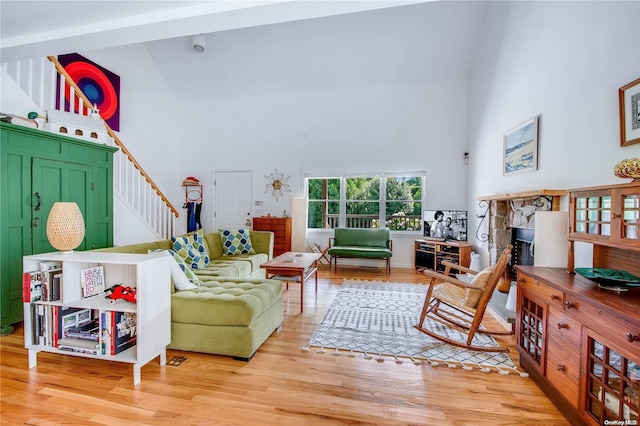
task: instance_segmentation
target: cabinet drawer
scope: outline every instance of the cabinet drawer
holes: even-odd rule
[[[555,306],[559,308],[562,308],[564,301],[564,294],[563,292],[536,280],[526,275],[519,273],[518,276],[518,282],[522,289],[531,295],[538,297],[538,298],[551,306]]]
[[[580,374],[580,347],[563,338],[559,333],[550,333],[547,343],[546,376],[548,380],[565,399],[570,402],[574,409],[578,407],[579,384]]]
[[[580,369],[581,324],[567,315],[564,311],[553,307],[548,310],[548,331],[546,369],[546,375],[550,383],[577,409],[578,404]]]
[[[581,300],[575,299],[569,295],[567,299],[566,313],[589,328],[606,337],[615,344],[633,353],[640,353],[640,340],[633,340],[635,335],[635,339],[640,339],[640,324],[631,321],[622,316],[599,309],[598,306],[582,302]],[[630,337],[633,341],[628,341]]]
[[[562,342],[566,342],[567,347],[579,348],[581,339],[581,323],[567,315],[565,312],[555,308],[550,308],[548,316],[548,333],[550,337]]]

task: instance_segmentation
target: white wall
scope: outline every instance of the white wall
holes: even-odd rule
[[[564,189],[627,182],[613,176],[613,166],[625,158],[640,157],[640,145],[621,148],[619,139],[618,88],[640,77],[640,2],[608,2],[492,2],[470,81],[469,126],[470,155],[469,182],[470,238],[484,255],[484,263],[487,264],[486,244],[475,241],[475,230],[479,221],[473,215],[478,212],[478,196],[542,189]],[[502,140],[504,132],[536,115],[540,115],[539,136],[539,167],[536,172],[505,177],[502,173]],[[590,250],[579,247],[577,267],[590,262]],[[485,220],[483,231],[487,231]]]
[[[195,176],[205,185],[202,221],[205,233],[212,229],[214,194],[211,184],[215,170],[252,170],[254,175],[254,199],[264,201],[263,214],[281,215],[284,210],[291,212],[291,197],[303,195],[303,173],[308,170],[352,171],[403,171],[428,170],[427,187],[428,208],[464,208],[467,175],[462,155],[466,150],[466,108],[468,88],[466,80],[444,80],[287,92],[263,93],[259,89],[255,95],[211,98],[197,101],[178,99],[167,89],[141,44],[83,54],[121,76],[121,139],[176,207],[182,206],[185,198],[180,185],[185,176]],[[288,176],[291,191],[278,201],[269,193],[265,193],[266,176],[276,169]],[[394,265],[410,267],[413,263],[413,238],[399,238],[394,245]],[[135,56],[136,62],[126,60]],[[292,67],[296,58],[291,56]]]

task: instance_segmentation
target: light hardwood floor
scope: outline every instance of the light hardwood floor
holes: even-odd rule
[[[29,371],[21,327],[11,335],[0,338],[1,374],[1,425],[19,424],[196,425],[226,424],[247,425],[320,425],[346,424],[397,425],[569,425],[551,402],[529,378],[405,363],[384,362],[301,351],[324,315],[344,278],[377,279],[398,282],[424,282],[424,276],[409,269],[393,268],[391,276],[386,276],[381,268],[339,267],[338,272],[328,272],[325,265],[321,270],[317,298],[311,280],[305,284],[305,314],[299,314],[299,287],[294,283],[284,295],[285,317],[282,329],[273,334],[248,363],[226,357],[168,350],[167,358],[186,355],[187,359],[180,367],[159,366],[157,359],[143,367],[141,385],[133,386],[131,365],[53,354],[39,354],[37,367]],[[498,340],[510,348],[510,354],[518,366],[514,337]]]

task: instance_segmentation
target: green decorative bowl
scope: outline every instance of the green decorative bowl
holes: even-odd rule
[[[640,287],[640,277],[635,276],[623,270],[608,269],[600,268],[575,268],[575,272],[586,278],[595,282],[600,286],[598,287],[619,291],[625,291],[632,287]]]

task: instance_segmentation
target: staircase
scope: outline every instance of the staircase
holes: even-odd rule
[[[114,194],[148,229],[158,239],[168,239],[176,232],[176,220],[179,216],[178,212],[125,146],[114,131],[100,118],[101,129],[106,128],[108,135],[107,145],[115,146],[120,149],[114,154],[113,186]],[[37,106],[39,115],[45,116],[45,111],[55,110],[57,104],[65,106],[65,89],[70,91],[69,105],[79,104],[79,111],[67,111],[74,114],[89,115],[93,106],[53,56],[37,60],[31,59],[2,64],[2,69],[25,93]],[[60,92],[60,99],[56,99],[56,91],[57,81],[63,89]]]

